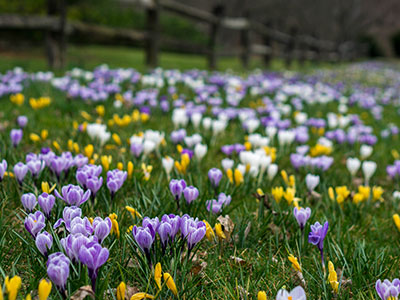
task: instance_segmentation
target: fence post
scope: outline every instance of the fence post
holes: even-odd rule
[[[67,43],[66,25],[67,19],[67,0],[60,0],[59,15],[60,20],[59,43],[59,67],[63,67],[65,66],[65,62]]]
[[[263,56],[263,61],[265,66],[268,67],[270,64],[272,59],[273,49],[272,40],[270,36],[271,35],[265,35],[263,38],[263,42],[266,47],[269,47],[266,49],[270,49],[270,51]],[[263,24],[268,28],[270,28],[271,27],[271,23],[267,21]]]
[[[58,58],[57,36],[55,35],[54,31],[50,30],[46,30],[46,52],[47,56],[48,64],[50,68],[53,68],[57,66]],[[57,12],[57,5],[56,0],[47,0],[47,15],[50,16],[55,16]]]
[[[287,68],[290,67],[291,64],[294,57],[295,52],[297,35],[297,30],[295,26],[291,27],[289,31],[290,33],[290,39],[286,45],[285,54],[285,64]]]
[[[147,32],[148,36],[146,40],[146,45],[145,49],[146,53],[146,65],[152,68],[157,67],[159,62],[158,59],[160,38],[159,29],[159,16],[160,8],[158,0],[153,0],[153,5],[146,10],[147,15],[146,22]]]
[[[213,14],[217,20],[211,24],[210,31],[208,50],[208,65],[209,69],[214,70],[217,68],[217,55],[216,51],[217,39],[218,32],[220,31],[221,19],[223,15],[224,11],[224,9],[223,5],[218,5],[214,6],[213,10]]]
[[[248,69],[249,65],[250,55],[251,55],[250,50],[250,30],[248,25],[247,27],[241,30],[240,33],[241,53],[240,57],[241,59],[243,68]],[[247,20],[249,20],[248,16],[250,15],[246,12],[243,17]]]

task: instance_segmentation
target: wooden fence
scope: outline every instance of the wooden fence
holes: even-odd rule
[[[248,67],[251,55],[260,55],[264,57],[264,61],[267,65],[273,56],[278,56],[284,59],[288,65],[294,60],[302,61],[307,60],[328,60],[351,59],[357,49],[357,45],[351,41],[338,45],[331,41],[321,40],[311,36],[297,34],[297,30],[293,27],[288,34],[273,29],[269,26],[253,20],[245,13],[242,18],[231,18],[225,15],[224,5],[216,5],[210,13],[172,0],[138,0],[134,2],[127,0],[120,0],[121,5],[140,5],[145,9],[146,17],[146,30],[142,31],[130,29],[119,29],[98,25],[67,21],[67,0],[47,0],[47,16],[29,16],[0,14],[0,29],[39,30],[45,32],[45,45],[48,62],[51,68],[61,68],[65,63],[67,36],[77,34],[91,37],[91,42],[98,43],[117,41],[124,41],[128,43],[143,43],[144,47],[146,63],[149,67],[156,67],[159,62],[160,45],[166,45],[187,52],[206,55],[209,69],[217,69],[217,58],[224,54],[239,56],[244,67]],[[202,22],[209,26],[208,42],[206,46],[189,43],[185,41],[164,37],[160,34],[160,14],[164,11],[168,11],[189,19]],[[218,36],[222,28],[236,31],[239,35],[240,47],[232,47],[231,53],[222,53],[218,51]],[[259,36],[262,43],[255,44],[251,42],[250,34]],[[281,47],[277,52],[272,44],[277,44]]]

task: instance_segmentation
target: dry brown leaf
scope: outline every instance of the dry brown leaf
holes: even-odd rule
[[[90,285],[86,285],[88,286],[83,286],[81,287],[77,290],[75,292],[71,297],[70,299],[73,300],[82,300],[89,296],[91,298],[95,299],[95,295]]]
[[[244,234],[244,240],[246,240],[249,233],[251,229],[251,223],[250,221],[245,229]]]
[[[133,295],[139,292],[139,289],[137,287],[127,286],[126,285],[125,299],[129,300],[132,296]]]
[[[217,220],[223,226],[223,230],[226,237],[226,240],[229,241],[231,237],[231,235],[234,229],[234,224],[232,220],[230,219],[229,215],[225,215],[225,217],[221,216],[218,217]]]

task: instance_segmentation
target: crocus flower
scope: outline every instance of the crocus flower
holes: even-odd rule
[[[81,209],[80,208],[75,206],[70,206],[72,207],[65,207],[63,211],[63,218],[58,219],[56,223],[54,224],[53,228],[55,229],[61,225],[63,223],[64,223],[67,230],[69,231],[71,222],[75,217],[81,217],[82,213]]]
[[[12,277],[11,279],[7,276],[4,283],[5,285],[6,291],[8,295],[8,299],[11,300],[16,300],[18,293],[21,287],[21,283],[22,283],[21,277],[17,276]],[[0,294],[1,297],[4,295]]]
[[[76,234],[80,233],[86,236],[88,236],[92,234],[93,232],[93,227],[88,218],[86,217],[82,218],[80,217],[76,217],[71,220],[69,232],[72,234]]]
[[[69,271],[70,261],[62,252],[58,252],[50,255],[47,262],[47,274],[50,279],[57,287],[63,296],[66,288],[66,283],[69,276]]]
[[[324,240],[326,236],[328,229],[329,225],[328,221],[326,221],[323,226],[318,222],[317,222],[313,225],[311,225],[311,232],[309,233],[308,242],[312,244],[317,246],[320,251],[321,255],[322,264],[324,267],[324,259],[323,252]]]
[[[102,218],[98,217],[96,217],[93,221],[92,226],[93,224],[94,234],[98,239],[100,244],[101,244],[104,239],[109,235],[112,227],[112,223],[110,218],[108,217],[103,220]]]
[[[276,295],[276,300],[306,300],[306,295],[304,289],[300,286],[298,286],[289,292],[287,290],[283,289],[279,290],[277,296]]]
[[[24,208],[27,212],[32,212],[36,205],[37,205],[37,201],[36,196],[32,193],[26,193],[21,196],[21,201]]]
[[[170,224],[172,229],[170,235],[170,239],[173,240],[177,234],[180,229],[181,223],[181,217],[178,215],[170,214],[168,215],[163,215],[161,221],[165,223],[165,222]]]
[[[80,249],[79,254],[79,259],[81,263],[87,266],[90,279],[91,279],[93,292],[95,290],[95,286],[99,268],[108,260],[109,255],[109,251],[107,248],[103,248],[98,242],[92,242],[85,245]]]
[[[23,116],[18,116],[17,119],[17,123],[20,128],[24,128],[26,126],[28,122],[28,118],[27,117],[22,115]]]
[[[55,190],[55,195],[59,198],[65,201],[68,205],[73,206],[79,206],[84,203],[89,199],[91,193],[88,189],[85,193],[79,186],[70,184],[62,187],[62,196],[59,194],[57,190]]]
[[[47,300],[49,295],[50,295],[52,287],[52,282],[46,279],[42,279],[39,283],[38,290],[38,294],[39,300]]]
[[[216,168],[211,168],[208,173],[208,177],[210,181],[214,188],[218,187],[218,186],[223,174],[222,175],[222,171]]]
[[[187,203],[189,204],[198,198],[199,194],[199,192],[197,188],[192,186],[187,186],[183,191],[184,196]]]
[[[314,190],[319,183],[320,181],[320,177],[317,175],[307,174],[306,178],[306,184],[309,191],[310,192],[314,191]]]
[[[45,226],[45,218],[42,212],[38,211],[34,212],[36,213],[30,214],[25,218],[24,225],[26,229],[31,235],[34,239],[35,239],[38,234]]]
[[[115,170],[109,171],[107,173],[107,188],[109,189],[111,193],[111,197],[113,198],[116,192],[121,188],[127,177],[127,172],[116,169]]]
[[[48,253],[48,249],[49,251],[52,247],[53,242],[53,238],[51,234],[50,235],[47,231],[43,231],[43,232],[38,234],[36,237],[35,243],[39,251],[46,257],[47,257]]]
[[[169,238],[171,237],[172,233],[172,226],[167,222],[162,222],[158,227],[157,231],[160,237],[162,248],[164,252]]]
[[[366,182],[368,183],[369,180],[375,172],[377,167],[377,163],[373,161],[364,161],[362,164],[362,169],[365,179]]]
[[[150,249],[155,239],[155,232],[152,226],[142,227],[133,226],[132,233],[135,239],[135,240],[139,246],[145,254],[147,259],[148,259],[149,264],[151,264],[150,251]]]
[[[22,129],[12,129],[10,133],[10,136],[12,144],[16,148],[22,139],[23,133]]]
[[[7,168],[8,164],[7,166],[7,161],[3,159],[0,163],[0,183],[3,180],[5,172],[6,172]]]
[[[178,202],[181,196],[183,191],[186,187],[186,183],[183,179],[181,180],[176,179],[172,179],[169,184],[169,188],[176,201]]]
[[[38,201],[39,205],[44,213],[44,214],[48,220],[49,219],[51,214],[51,211],[55,203],[55,197],[45,192],[38,196]]]
[[[24,164],[22,162],[18,162],[15,166],[14,164],[14,174],[19,184],[22,185],[22,183],[28,171],[28,167]]]
[[[29,170],[33,176],[38,176],[40,172],[44,169],[45,165],[45,162],[41,160],[37,159],[32,159],[34,160],[31,160],[26,164]]]
[[[181,231],[183,238],[185,238],[187,242],[188,246],[188,250],[190,254],[190,252],[198,242],[200,242],[205,235],[206,231],[206,226],[204,222],[196,219],[194,219],[186,215],[184,215],[181,219]]]
[[[88,237],[80,233],[76,234],[71,234],[66,237],[67,238],[62,238],[60,241],[67,255],[72,261],[74,263],[78,262],[79,260],[79,250],[85,245],[91,242],[96,241],[97,241],[97,237],[93,236]]]
[[[311,209],[308,207],[304,209],[305,208],[302,208],[294,207],[293,213],[300,227],[301,231],[303,231],[306,223],[309,218],[311,213]]]
[[[400,293],[400,280],[396,278],[391,282],[387,279],[386,278],[383,282],[379,279],[376,283],[375,287],[378,294],[381,299],[384,300],[397,299],[397,298]]]

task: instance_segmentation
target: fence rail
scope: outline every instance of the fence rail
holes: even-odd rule
[[[137,1],[119,0],[122,5],[142,6],[146,14],[146,30],[123,29],[66,20],[66,0],[47,0],[47,16],[0,14],[0,30],[9,29],[34,30],[45,31],[47,40],[45,44],[49,66],[53,68],[62,67],[65,61],[66,41],[68,35],[81,35],[86,36],[94,43],[108,43],[118,41],[130,44],[144,44],[147,66],[154,67],[158,65],[159,50],[161,45],[182,51],[207,55],[209,69],[215,69],[217,65],[217,57],[224,55],[238,55],[244,66],[248,66],[251,55],[260,55],[264,57],[264,62],[268,63],[274,55],[284,58],[289,65],[294,58],[300,61],[322,59],[329,60],[348,59],[352,57],[358,46],[353,41],[348,41],[339,45],[331,41],[321,40],[311,36],[297,34],[297,29],[293,27],[290,34],[279,31],[252,19],[248,16],[237,18],[225,16],[225,8],[220,5],[215,6],[212,12],[202,10],[171,0],[141,0]],[[161,36],[159,19],[162,11],[167,11],[189,19],[203,22],[209,26],[208,46],[194,44],[189,42]],[[218,48],[218,36],[222,28],[239,32],[240,47],[230,47],[229,51],[221,52]],[[264,44],[256,43],[251,43],[250,32],[260,37]],[[280,51],[275,51],[274,43],[281,46]]]

